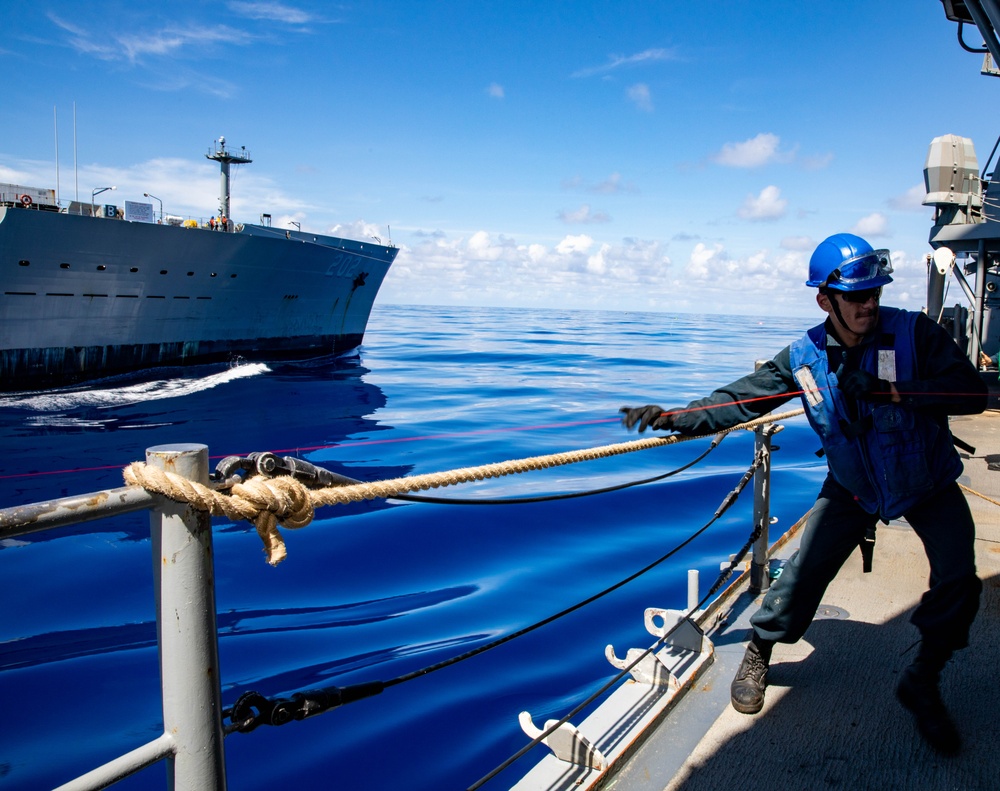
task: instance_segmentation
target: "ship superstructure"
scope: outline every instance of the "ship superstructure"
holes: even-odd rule
[[[931,141],[924,171],[926,195],[923,203],[935,209],[929,241],[935,252],[928,257],[927,314],[951,328],[954,337],[967,351],[974,364],[983,364],[987,358],[995,358],[1000,348],[1000,317],[994,317],[1000,309],[1000,180],[993,169],[1000,139],[980,169],[973,140],[959,135],[945,134]],[[1000,37],[1000,7],[992,0],[942,0],[947,19],[957,23],[959,41],[964,50],[983,55],[981,73],[987,76],[1000,76]],[[946,289],[950,272],[961,291],[961,299],[950,305]],[[982,36],[983,46],[970,46],[965,39],[965,25],[975,27]]]

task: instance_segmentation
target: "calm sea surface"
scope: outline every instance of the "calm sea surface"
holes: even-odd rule
[[[752,370],[755,359],[770,357],[808,327],[802,319],[377,305],[358,354],[307,364],[240,364],[155,372],[68,389],[0,396],[0,505],[9,506],[121,486],[121,468],[159,444],[193,442],[208,444],[213,466],[223,456],[262,450],[297,456],[358,479],[377,480],[617,443],[629,439],[617,417],[622,404],[678,406]],[[396,678],[530,625],[615,583],[662,555],[708,521],[752,460],[752,434],[732,434],[702,464],[663,482],[591,497],[518,505],[444,505],[379,501],[322,509],[308,528],[284,532],[289,557],[277,568],[267,566],[253,526],[214,520],[223,705],[249,690],[282,697],[304,689]],[[309,720],[226,737],[228,787],[241,790],[283,788],[466,789],[527,743],[516,716],[527,709],[537,724],[562,715],[616,672],[603,657],[607,643],[620,655],[654,641],[641,624],[644,607],[685,607],[687,568],[699,568],[704,591],[750,534],[751,490],[718,523],[673,559],[607,597],[522,639]],[[0,695],[5,713],[0,729],[0,784],[5,790],[52,788],[162,733],[148,516],[141,513],[0,543]],[[496,498],[583,491],[656,475],[680,466],[704,450],[708,441],[700,441],[435,491],[436,496]],[[772,531],[788,528],[811,504],[826,466],[813,455],[819,442],[800,416],[775,438]],[[165,768],[160,763],[121,783],[124,789],[164,789]],[[506,788],[542,756],[535,749],[485,787]]]

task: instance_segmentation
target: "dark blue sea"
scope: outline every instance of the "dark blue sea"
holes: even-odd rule
[[[152,372],[70,388],[0,397],[0,505],[5,507],[122,486],[121,468],[155,445],[190,442],[207,444],[212,460],[263,449],[302,458],[359,480],[379,480],[617,443],[632,438],[618,422],[621,405],[678,406],[746,373],[800,335],[809,321],[789,318],[376,305],[362,348],[349,356],[297,364],[252,362]],[[279,567],[268,567],[253,526],[214,520],[223,704],[250,690],[283,697],[304,689],[394,679],[535,623],[612,585],[663,555],[707,522],[752,461],[753,436],[732,433],[701,464],[662,482],[599,495],[531,504],[465,505],[376,501],[322,509],[309,527],[284,533],[289,555]],[[562,716],[616,672],[603,657],[609,643],[619,657],[654,640],[642,627],[645,607],[685,608],[687,569],[699,569],[704,591],[750,534],[751,486],[723,518],[673,559],[586,608],[486,653],[305,721],[228,735],[225,744],[229,788],[244,791],[298,788],[390,789],[403,785],[412,791],[468,788],[527,743],[517,713],[527,709],[537,725]],[[7,791],[51,788],[155,738],[162,732],[148,516],[142,513],[7,540],[0,545],[0,786]],[[658,475],[681,466],[706,449],[702,440],[434,491],[434,496],[493,499],[580,492]],[[825,470],[815,436],[800,416],[775,437],[772,513],[779,533],[809,509]],[[542,756],[541,746],[490,781],[485,788],[508,788]],[[119,784],[124,789],[164,789],[166,768],[160,763]]]

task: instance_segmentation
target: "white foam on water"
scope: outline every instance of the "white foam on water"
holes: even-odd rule
[[[0,397],[0,408],[15,408],[48,413],[65,412],[83,407],[110,408],[191,395],[215,388],[232,381],[262,374],[270,371],[267,365],[260,363],[249,363],[235,366],[220,372],[197,378],[182,378],[144,382],[112,388],[54,391],[48,391]]]

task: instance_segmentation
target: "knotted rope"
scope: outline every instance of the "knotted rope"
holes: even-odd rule
[[[133,462],[122,470],[126,485],[136,485],[174,501],[189,504],[214,516],[224,516],[233,520],[246,520],[254,524],[261,539],[270,565],[277,565],[287,554],[284,542],[277,528],[278,524],[292,529],[304,527],[312,521],[314,513],[312,494],[302,483],[288,476],[269,478],[256,476],[234,485],[228,491],[219,491],[181,476],[141,462]]]
[[[603,458],[700,438],[699,436],[651,437],[599,447],[533,457],[447,471],[311,490],[291,476],[266,477],[252,476],[226,490],[217,490],[142,462],[133,462],[123,469],[125,484],[138,486],[177,502],[187,503],[214,516],[224,516],[233,520],[247,520],[254,524],[262,540],[269,565],[277,565],[286,557],[287,551],[277,526],[294,529],[310,524],[316,507],[369,500],[435,488]],[[801,415],[803,410],[799,409],[746,422],[717,433],[754,429],[761,425]]]

